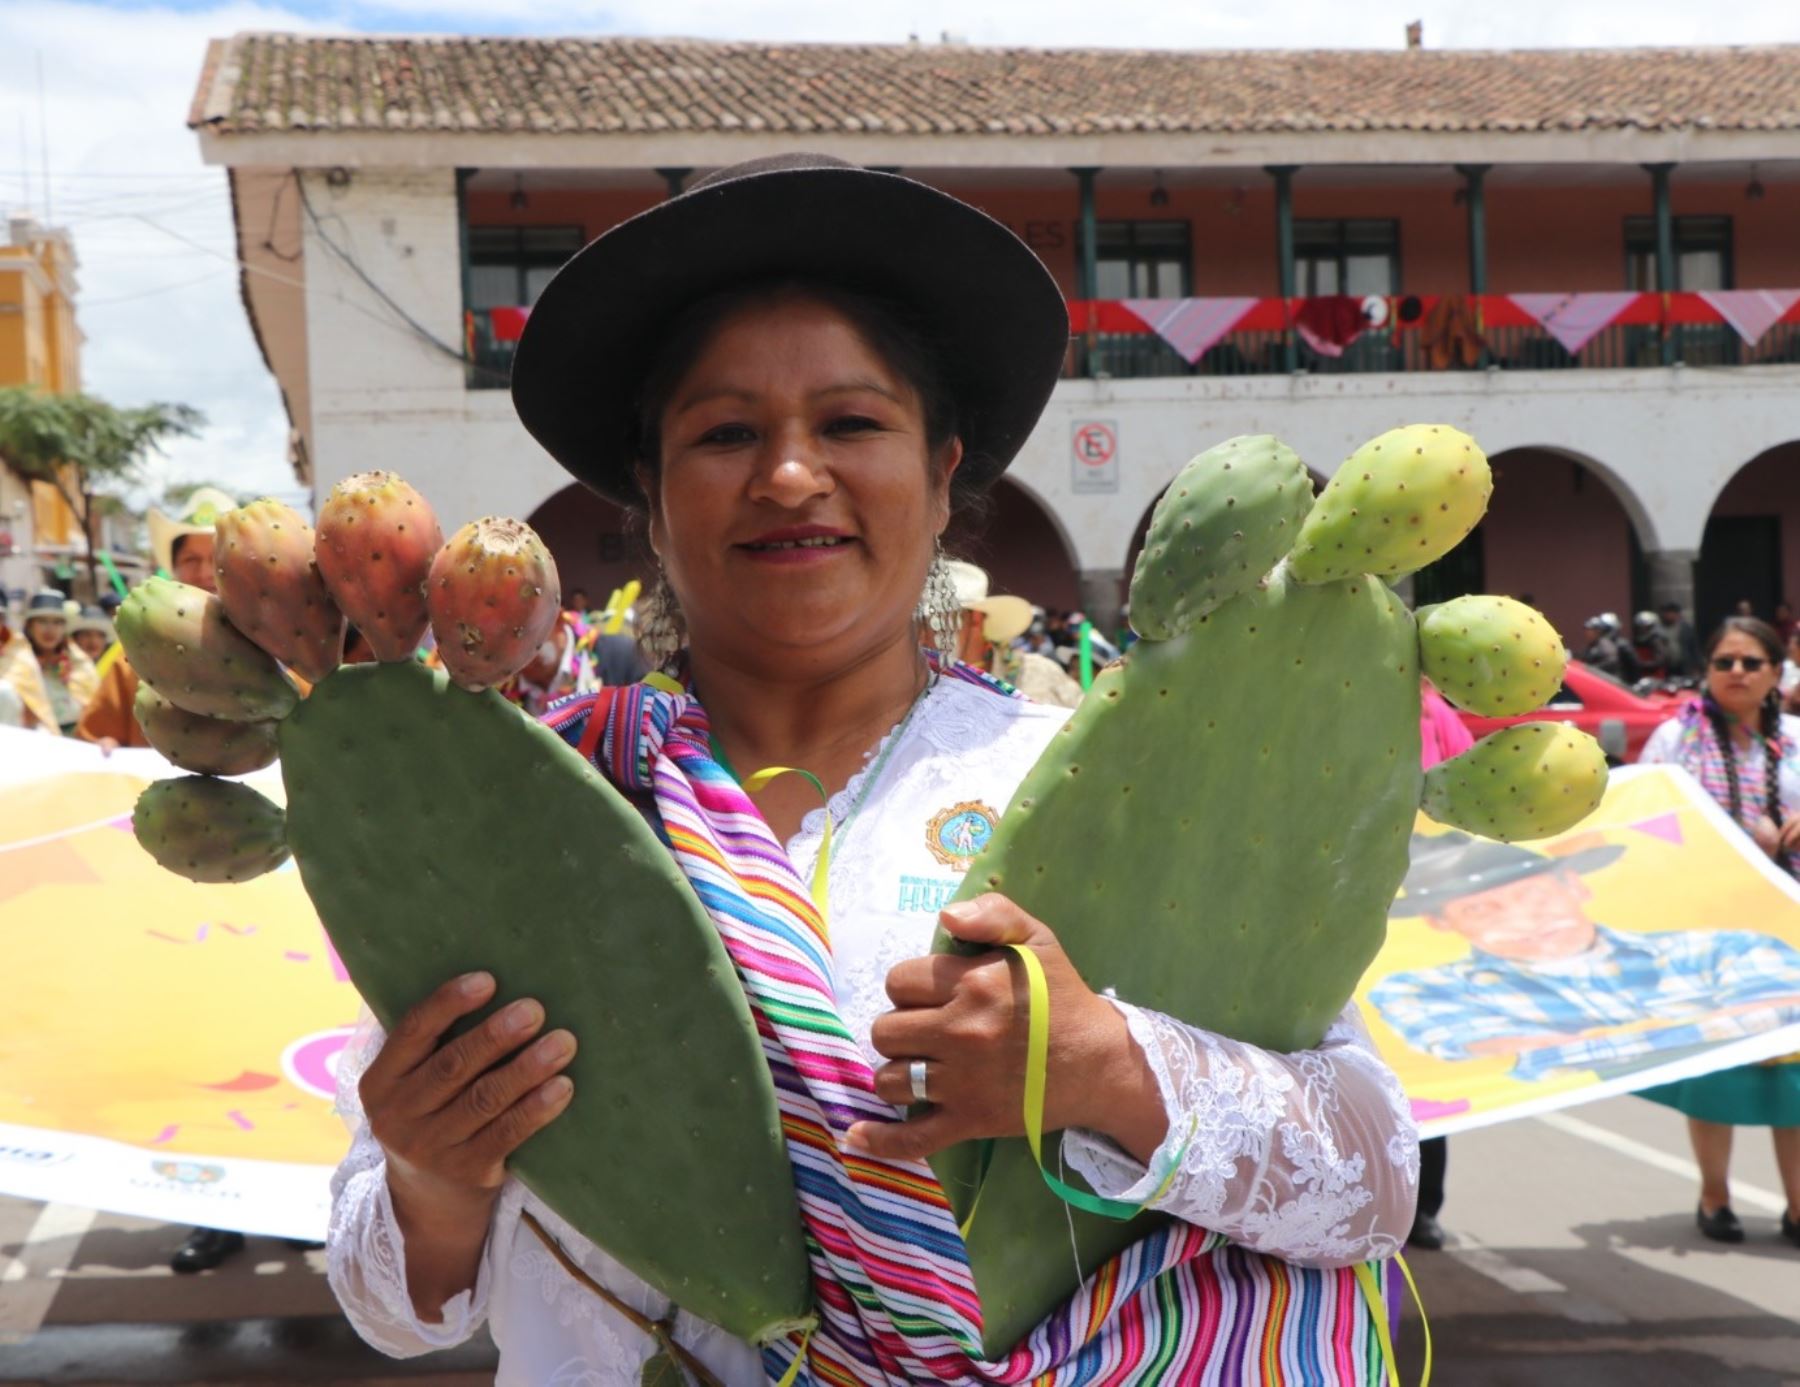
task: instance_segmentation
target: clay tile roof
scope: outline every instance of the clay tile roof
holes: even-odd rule
[[[426,131],[588,133],[733,130],[794,134],[1083,134],[1125,132],[1732,130],[1800,130],[1800,46],[1626,50],[1207,52],[999,48],[955,45],[819,45],[632,38],[572,39],[380,38],[245,34],[211,44],[189,123],[226,134],[287,131]]]

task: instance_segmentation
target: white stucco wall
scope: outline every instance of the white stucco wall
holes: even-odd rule
[[[1053,511],[1085,571],[1119,570],[1140,517],[1184,461],[1217,441],[1239,433],[1276,432],[1326,476],[1361,442],[1400,423],[1442,422],[1470,431],[1490,454],[1525,445],[1558,449],[1592,465],[1608,478],[1637,525],[1645,550],[1696,551],[1711,505],[1734,472],[1768,448],[1800,437],[1800,366],[1692,370],[1503,372],[1064,382],[1012,474]],[[304,219],[317,494],[350,473],[381,467],[401,472],[428,496],[448,530],[484,513],[526,515],[570,480],[517,425],[505,390],[467,390],[461,364],[427,343],[365,284],[325,239],[329,238],[424,329],[453,350],[461,334],[460,279],[453,174],[443,171],[353,170],[347,187],[331,188],[322,174],[307,174],[304,185],[317,221]],[[1119,485],[1114,495],[1076,495],[1072,488],[1071,432],[1085,421],[1107,421],[1118,431]]]

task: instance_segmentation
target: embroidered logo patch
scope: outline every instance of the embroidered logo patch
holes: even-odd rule
[[[927,846],[939,862],[958,871],[966,872],[972,859],[985,849],[993,834],[998,818],[994,810],[979,802],[970,801],[959,803],[941,811],[930,820],[926,832]]]

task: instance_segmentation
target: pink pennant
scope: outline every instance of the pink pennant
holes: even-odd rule
[[[1800,301],[1800,290],[1751,289],[1700,291],[1700,296],[1722,316],[1748,345],[1754,346],[1766,332]]]
[[[1634,830],[1679,846],[1683,845],[1685,840],[1679,823],[1678,813],[1672,811],[1631,825]]]
[[[1218,298],[1133,299],[1122,300],[1123,306],[1140,319],[1190,364],[1195,364],[1204,353],[1230,332],[1258,301],[1254,298],[1222,297]]]
[[[1509,296],[1512,302],[1536,320],[1572,355],[1577,354],[1596,335],[1612,323],[1637,297],[1636,293],[1627,291],[1598,293],[1514,293]]]

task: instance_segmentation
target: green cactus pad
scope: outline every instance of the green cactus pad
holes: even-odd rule
[[[1050,926],[1089,986],[1275,1051],[1316,1046],[1383,940],[1388,908],[1403,878],[1421,788],[1417,638],[1413,618],[1386,585],[1364,579],[1307,588],[1278,574],[1169,642],[1142,642],[1102,677],[1018,789],[987,850],[966,876],[959,897],[1000,890]],[[1022,1139],[998,1142],[967,1243],[984,1314],[984,1348],[995,1356],[1008,1350],[1071,1292],[1070,1217],[1085,1274],[1148,1231],[1151,1215],[1120,1224],[1069,1210],[1044,1186]],[[965,1144],[932,1160],[960,1219],[966,1217],[978,1180],[977,1151]]]
[[[568,1111],[520,1149],[510,1164],[523,1183],[584,1235],[686,1310],[756,1342],[778,1337],[811,1314],[808,1262],[769,1069],[732,963],[692,889],[642,817],[559,738],[492,692],[471,695],[415,664],[344,666],[324,680],[281,727],[282,766],[290,805],[289,832],[305,886],[356,986],[385,1026],[451,976],[486,969],[499,980],[497,1004],[525,995],[543,1002],[550,1027],[569,1027],[581,1043],[570,1069],[576,1092]]]
[[[1516,725],[1487,736],[1466,751],[1433,767],[1425,776],[1424,813],[1441,824],[1508,842],[1550,837],[1573,828],[1599,805],[1608,782],[1605,753],[1593,737],[1563,723],[1538,722]]]
[[[1423,669],[1436,688],[1454,705],[1486,717],[1518,716],[1541,709],[1559,689],[1567,660],[1563,640],[1546,619],[1530,607],[1507,597],[1472,595],[1417,610]]]
[[[1333,476],[1308,515],[1289,563],[1292,573],[1303,583],[1338,581],[1364,572],[1390,578],[1412,572],[1443,556],[1469,534],[1484,514],[1493,486],[1486,457],[1470,436],[1446,425],[1413,425],[1386,433],[1359,448]]]
[[[1256,587],[1294,544],[1314,497],[1309,473],[1298,455],[1271,435],[1234,437],[1191,460],[1178,474],[1156,506],[1130,588],[1132,626],[1146,639],[1163,640],[1180,634],[1223,603]]]
[[[282,809],[250,786],[198,774],[156,782],[144,790],[134,806],[133,827],[138,841],[162,867],[190,880],[205,883],[233,883],[251,880],[281,865],[289,855]]]

